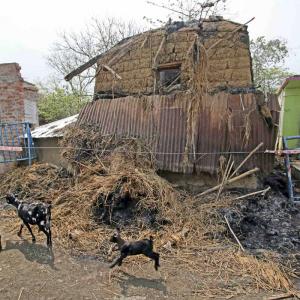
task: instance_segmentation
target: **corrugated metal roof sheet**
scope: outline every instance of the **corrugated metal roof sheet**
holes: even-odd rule
[[[152,145],[152,149],[156,154],[159,170],[188,173],[186,174],[205,172],[213,173],[217,171],[219,163],[219,159],[223,152],[249,152],[261,142],[264,142],[264,149],[273,149],[276,138],[275,129],[270,130],[257,110],[256,95],[251,93],[247,94],[235,95],[224,93],[219,93],[213,96],[209,95],[197,100],[202,102],[199,108],[189,107],[193,95],[185,93],[179,93],[174,95],[130,97],[107,100],[100,100],[87,104],[78,117],[78,125],[98,125],[102,135],[113,134],[128,137],[139,137],[145,140],[148,144]],[[264,154],[255,154],[244,167],[248,168],[256,166],[267,172],[273,168],[273,156]],[[248,154],[242,153],[233,155],[236,165]],[[279,115],[277,111],[271,111],[276,124]],[[270,108],[275,108],[276,98],[271,98]],[[194,113],[191,118],[191,109]]]
[[[77,121],[78,115],[78,114],[73,116],[49,123],[38,127],[31,133],[33,138],[44,138],[55,137],[59,137],[63,136],[64,129],[69,125],[73,124]]]

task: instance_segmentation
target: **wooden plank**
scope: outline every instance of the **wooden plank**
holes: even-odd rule
[[[21,152],[23,151],[22,147],[6,146],[0,146],[0,151],[6,151],[17,152]]]
[[[173,62],[171,63],[159,64],[157,67],[158,70],[163,69],[167,69],[180,68],[182,63],[180,62]]]

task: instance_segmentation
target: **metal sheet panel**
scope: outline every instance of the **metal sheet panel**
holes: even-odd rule
[[[156,96],[129,97],[107,100],[100,100],[87,104],[81,112],[78,119],[78,125],[86,124],[99,126],[102,134],[107,135],[114,134],[127,137],[138,137],[144,139],[147,144],[151,145],[152,151],[156,153],[156,157],[159,169],[167,171],[180,172],[190,174],[194,172],[198,173],[203,172],[215,173],[218,169],[220,156],[230,157],[228,152],[234,152],[233,157],[236,165],[254,148],[261,142],[264,142],[264,149],[273,149],[276,137],[275,129],[270,130],[257,110],[256,94],[249,94],[233,95],[225,93],[219,93],[215,95],[209,95],[192,101],[192,95],[187,93],[178,93],[174,95]],[[246,169],[256,166],[267,172],[273,168],[274,156],[261,153],[253,156],[245,166]],[[271,98],[270,105],[273,109],[272,113],[275,124],[278,120],[279,113],[275,110],[277,98]],[[194,106],[197,101],[201,101],[201,105]]]

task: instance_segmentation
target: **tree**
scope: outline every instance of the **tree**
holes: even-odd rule
[[[139,28],[132,22],[125,22],[117,20],[113,18],[109,18],[105,20],[99,20],[94,17],[82,32],[62,32],[59,36],[57,41],[53,45],[47,58],[48,63],[55,71],[59,79],[63,81],[63,77],[92,58],[106,51],[123,39],[127,37],[139,33]],[[93,66],[71,80],[70,84],[71,90],[78,95],[83,95],[90,94],[92,90],[92,85],[95,73],[96,66]]]
[[[284,67],[285,61],[288,55],[287,41],[278,39],[268,40],[263,36],[260,36],[254,40],[251,40],[250,46],[252,57],[252,61],[254,81],[255,85],[265,93],[274,93],[278,87],[283,81],[287,77],[291,75],[288,70],[288,69]]]
[[[74,115],[78,113],[85,104],[89,101],[88,97],[77,94],[72,91],[70,91],[66,88],[55,86],[51,89],[43,87],[40,88],[41,92],[41,97],[38,103],[38,107],[40,123],[43,124],[51,122]]]
[[[165,9],[170,13],[169,17],[174,17],[175,19],[179,19],[183,21],[191,21],[204,19],[211,15],[216,15],[222,12],[226,9],[226,4],[227,0],[162,0],[158,1],[147,1],[148,4]]]

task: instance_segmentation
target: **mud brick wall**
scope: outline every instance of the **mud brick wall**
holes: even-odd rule
[[[188,89],[191,85],[191,80],[193,69],[193,46],[197,38],[199,39],[206,49],[217,42],[222,41],[210,51],[206,73],[209,88],[214,89],[220,87],[247,87],[252,85],[251,58],[250,56],[248,31],[246,26],[242,27],[238,32],[232,35],[230,33],[241,25],[239,24],[224,20],[220,21],[207,21],[203,23],[203,28],[199,30],[197,27],[184,27],[175,32],[167,35],[166,40],[157,58],[156,64],[181,63],[181,84],[184,89]],[[152,93],[156,74],[153,68],[153,62],[162,40],[166,33],[164,29],[160,29],[150,32],[146,32],[139,37],[139,42],[135,43],[131,46],[130,51],[116,63],[110,66],[114,71],[120,75],[122,79],[114,79],[113,75],[108,71],[101,69],[101,65],[108,63],[113,56],[108,54],[107,56],[98,61],[98,74],[96,78],[95,93],[111,91],[113,86],[114,92],[122,92],[127,94]],[[200,60],[204,54],[204,50],[199,48],[200,54]],[[230,39],[223,38],[230,35]]]

